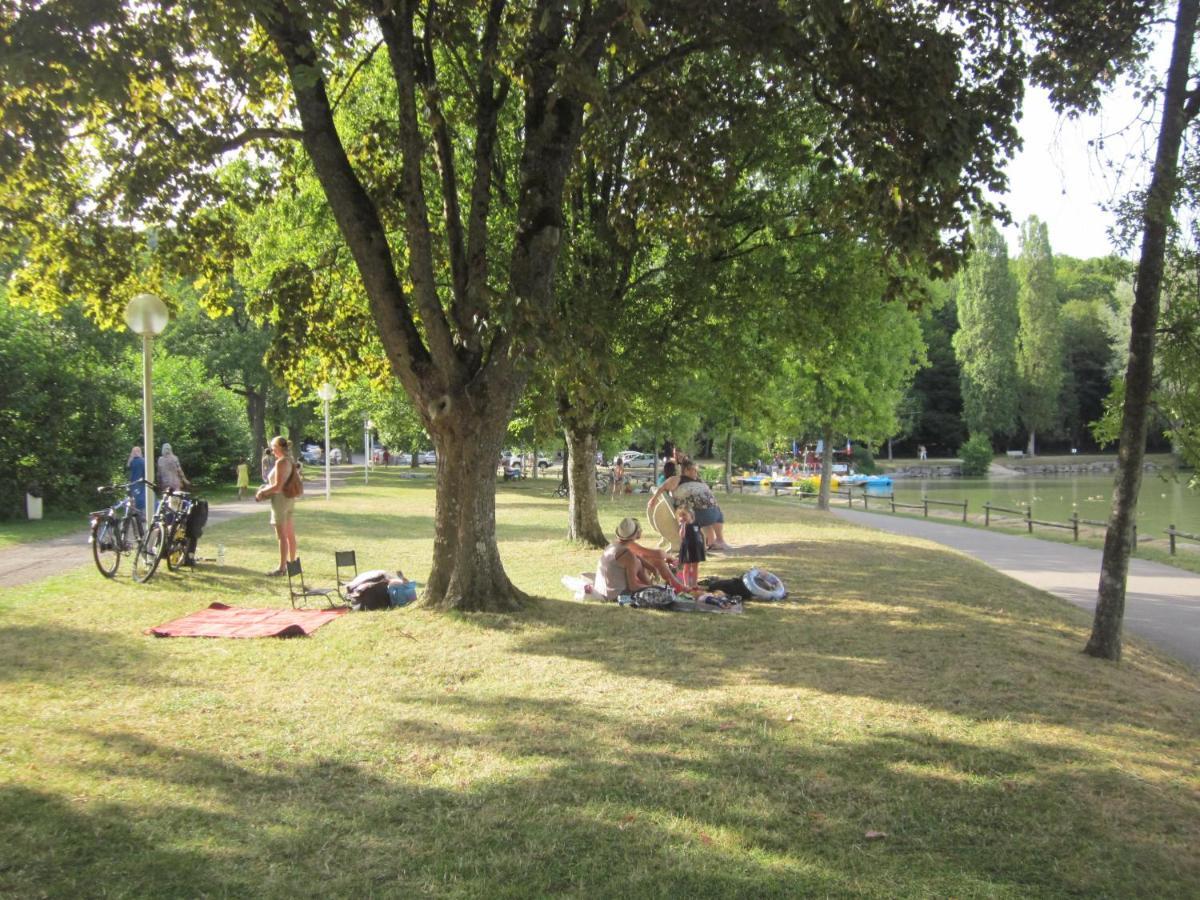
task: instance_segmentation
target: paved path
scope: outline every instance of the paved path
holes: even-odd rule
[[[1088,611],[1094,612],[1102,552],[1089,548],[918,519],[842,509],[836,509],[834,514],[848,521],[894,533],[927,539],[963,552],[1020,581],[1063,598]],[[1200,669],[1200,576],[1173,567],[1134,558],[1131,562],[1126,597],[1125,628]]]
[[[92,557],[86,516],[80,515],[80,531],[67,536],[0,549],[0,587],[11,587],[41,579],[81,565],[92,563]],[[242,514],[258,511],[265,512],[267,508],[250,500],[234,501],[210,505],[209,524],[216,524]]]

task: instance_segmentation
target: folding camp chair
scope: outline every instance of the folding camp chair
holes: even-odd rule
[[[305,583],[300,558],[287,562],[288,585],[292,605],[294,609],[306,607],[309,598],[323,597],[332,609],[335,605],[328,595],[335,593],[335,589],[329,588],[308,588]]]
[[[338,595],[344,602],[349,603],[343,589],[358,573],[355,550],[346,550],[344,551],[335,551],[335,565],[336,591]],[[354,574],[344,581],[341,576],[342,568],[353,569]]]

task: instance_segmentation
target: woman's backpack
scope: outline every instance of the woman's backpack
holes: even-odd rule
[[[358,575],[345,586],[346,597],[352,610],[365,611],[387,609],[392,605],[388,589],[389,576],[385,570],[371,570]]]
[[[302,468],[300,463],[293,461],[291,464],[291,470],[288,477],[283,486],[282,492],[285,497],[292,498],[296,498],[302,496],[304,491]]]

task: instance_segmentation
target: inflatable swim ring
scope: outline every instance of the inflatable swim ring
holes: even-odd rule
[[[786,590],[781,580],[773,574],[755,567],[746,572],[741,580],[753,598],[765,600],[779,600],[786,596]]]

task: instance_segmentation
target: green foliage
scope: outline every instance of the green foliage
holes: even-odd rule
[[[1021,388],[1020,399],[1020,418],[1027,431],[1041,433],[1052,429],[1059,423],[1059,401],[1063,378],[1061,326],[1059,321],[1060,307],[1056,294],[1055,271],[1046,224],[1032,216],[1022,228],[1017,303],[1019,326],[1017,345],[1017,362]]]
[[[964,421],[971,434],[997,435],[1009,433],[1016,425],[1018,378],[1016,356],[1018,321],[1015,286],[1009,273],[1007,247],[998,229],[989,220],[979,219],[973,231],[975,250],[959,279],[957,302],[959,329],[954,337],[954,347],[961,374]]]
[[[852,450],[851,460],[853,468],[856,472],[866,474],[873,474],[878,471],[875,461],[874,455],[867,445],[860,443],[853,445]]]
[[[185,472],[193,482],[228,482],[239,459],[253,456],[251,437],[242,401],[207,373],[201,360],[156,352],[153,367],[155,456],[159,454],[162,443],[170,443]],[[120,406],[125,435],[140,435],[142,431],[142,406],[140,393],[125,395]],[[124,370],[141,384],[141,357],[131,353],[124,358]]]
[[[63,509],[95,508],[94,486],[110,481],[120,468],[130,447],[129,434],[122,427],[121,405],[133,399],[136,382],[122,376],[113,360],[106,358],[80,333],[95,330],[75,316],[72,321],[42,317],[33,312],[11,307],[0,292],[0,371],[5,372],[5,400],[0,406],[0,519],[24,515],[24,494],[31,484],[39,486],[47,507]]]
[[[993,452],[990,438],[984,434],[975,434],[959,448],[959,456],[962,461],[961,471],[964,476],[978,476],[987,474],[993,459]]]

